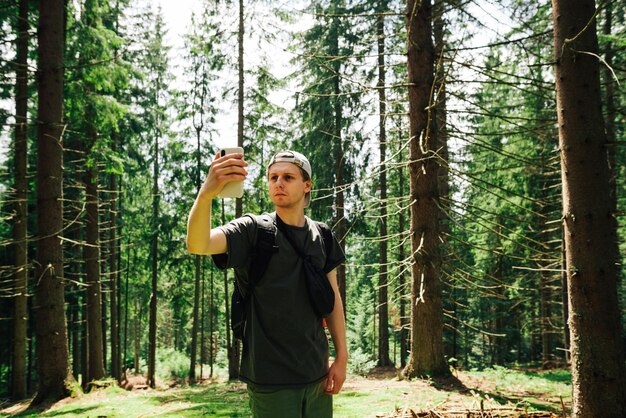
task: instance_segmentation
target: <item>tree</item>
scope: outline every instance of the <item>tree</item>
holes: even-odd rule
[[[159,184],[160,171],[161,143],[165,138],[168,123],[166,110],[167,86],[169,76],[167,55],[168,47],[162,42],[166,32],[164,25],[162,13],[159,9],[154,17],[153,35],[147,39],[147,68],[151,85],[147,92],[150,102],[146,112],[149,120],[150,134],[152,141],[152,208],[150,248],[151,274],[151,288],[149,308],[149,321],[148,382],[149,386],[154,388],[156,383],[155,376],[157,340],[157,310],[159,263],[159,238],[163,222],[160,218],[160,208],[161,194]]]
[[[434,127],[431,124],[431,92],[434,81],[434,51],[431,22],[432,8],[429,0],[419,2],[407,0],[407,22],[409,105],[410,160],[409,164],[410,178],[411,212],[412,277],[411,300],[412,304],[411,327],[411,353],[409,362],[403,372],[406,377],[449,375],[450,371],[443,355],[443,320],[441,278],[441,262],[439,244],[439,203],[437,145]]]
[[[27,0],[20,0],[16,29],[17,33],[15,68],[16,78],[15,92],[16,114],[14,167],[15,171],[15,218],[14,222],[15,256],[14,290],[15,290],[13,317],[13,341],[11,397],[16,400],[25,398],[27,389],[26,380],[26,353],[27,331],[28,257],[27,227],[28,223],[27,209],[28,201],[27,161],[28,139],[27,131],[28,123],[27,119],[28,91],[28,67],[29,13]]]
[[[620,312],[617,294],[617,268],[618,255],[616,218],[611,209],[610,170],[607,158],[607,139],[602,115],[595,4],[594,0],[576,0],[568,2],[553,0],[555,71],[562,178],[563,206],[570,311],[569,320],[571,337],[572,373],[574,392],[573,417],[621,417],[626,415],[626,390],[624,357],[620,323]]]
[[[63,124],[63,63],[65,34],[64,29],[64,0],[50,0],[39,3],[38,54],[39,86],[38,91],[37,207],[37,230],[38,242],[35,262],[36,272],[34,313],[36,318],[37,358],[37,367],[39,378],[39,390],[31,405],[55,401],[69,395],[73,381],[69,360],[66,319],[64,309],[63,254],[60,236],[63,229],[63,150],[62,146]]]
[[[203,164],[204,157],[212,152],[207,147],[213,128],[217,111],[216,107],[217,95],[213,94],[211,88],[217,77],[217,72],[222,69],[224,62],[224,57],[219,47],[220,40],[222,33],[216,23],[217,15],[217,8],[207,5],[198,19],[192,14],[191,31],[186,37],[187,60],[189,67],[187,73],[191,74],[189,92],[185,92],[182,105],[183,109],[182,116],[186,119],[191,119],[191,130],[195,133],[196,147],[194,151],[196,159],[194,178],[195,194],[199,192],[206,170],[206,164]],[[193,319],[191,335],[190,364],[189,377],[191,384],[195,382],[195,367],[197,356],[199,329],[204,336],[204,321],[199,319],[200,299],[202,257],[197,254],[194,258],[195,275],[194,286]],[[204,288],[202,282],[202,293]],[[186,154],[180,157],[185,158]],[[202,346],[204,342],[201,338]]]
[[[115,238],[107,243],[107,235],[102,233],[100,207],[107,199],[101,196],[101,189],[110,181],[100,181],[106,173],[121,172],[113,150],[119,122],[125,111],[118,98],[126,83],[126,71],[116,58],[116,50],[122,42],[113,29],[114,14],[108,4],[99,0],[87,0],[84,4],[80,20],[76,22],[75,38],[72,50],[78,65],[72,68],[73,81],[69,87],[73,99],[69,105],[75,129],[80,131],[80,146],[84,153],[83,180],[85,192],[85,240],[83,248],[85,266],[86,300],[87,304],[86,313],[88,333],[88,370],[84,371],[86,382],[100,379],[105,375],[106,331],[106,313],[103,307],[103,265],[101,257],[106,256],[109,248],[115,244]],[[116,370],[116,349],[112,349],[114,357],[112,364]],[[110,293],[110,300],[115,308],[115,293]],[[115,280],[114,267],[108,275]],[[117,343],[116,334],[111,339]]]
[[[380,195],[380,216],[379,271],[378,296],[379,326],[378,365],[383,367],[392,365],[389,355],[389,342],[388,287],[388,275],[387,266],[388,262],[387,249],[388,236],[387,203],[387,177],[386,152],[387,146],[386,123],[386,97],[385,74],[385,25],[383,13],[387,12],[388,7],[386,0],[381,0],[378,5],[377,12],[379,13],[376,25],[378,61],[377,59],[378,73],[379,119],[379,141],[380,163],[379,169]]]

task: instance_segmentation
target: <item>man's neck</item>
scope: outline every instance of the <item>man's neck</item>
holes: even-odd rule
[[[275,207],[277,214],[284,223],[291,226],[301,227],[305,225],[306,221],[304,213],[304,209],[300,207],[291,208],[283,207]]]

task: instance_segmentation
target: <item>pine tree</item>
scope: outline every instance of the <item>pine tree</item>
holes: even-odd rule
[[[203,156],[212,153],[206,151],[206,140],[214,130],[217,95],[212,93],[212,86],[224,64],[224,57],[219,47],[221,31],[216,22],[218,12],[217,7],[207,3],[199,19],[192,15],[191,32],[186,37],[186,48],[188,57],[189,69],[186,73],[193,75],[189,85],[190,90],[185,96],[182,105],[184,109],[183,116],[187,119],[191,119],[192,129],[195,133],[196,145],[195,153],[196,163],[194,179],[195,185],[195,193],[199,192],[207,165],[203,161]],[[198,344],[197,336],[200,329],[204,333],[203,321],[199,319],[202,256],[194,256],[195,276],[193,311],[193,321],[191,335],[190,365],[189,378],[191,383],[195,383],[195,368]]]
[[[25,0],[20,0],[16,28],[17,35],[15,69],[16,78],[15,91],[16,114],[15,119],[14,161],[15,179],[15,218],[13,226],[15,243],[15,257],[14,290],[16,295],[14,299],[13,320],[12,372],[11,397],[16,400],[25,398],[27,393],[26,376],[26,354],[27,332],[28,256],[27,225],[28,185],[27,177],[28,127],[27,113],[28,109],[28,84],[29,74],[28,70],[29,14],[29,2]]]
[[[432,117],[430,110],[432,88],[434,81],[434,48],[432,38],[432,10],[430,1],[417,2],[408,0],[407,7],[408,75],[409,86],[410,164],[411,224],[411,239],[413,258],[411,300],[412,304],[411,327],[411,354],[409,362],[403,372],[406,377],[448,375],[450,372],[443,355],[443,321],[441,276],[441,259],[439,245],[439,204],[437,144],[434,127],[430,123]]]
[[[73,380],[69,360],[66,319],[64,309],[64,298],[62,245],[59,236],[63,229],[63,189],[62,185],[63,155],[62,141],[63,127],[63,63],[65,34],[64,29],[64,2],[60,0],[40,1],[38,37],[39,44],[38,55],[39,86],[38,93],[37,206],[37,229],[38,243],[35,261],[36,269],[35,298],[34,309],[36,320],[37,356],[37,367],[39,379],[39,388],[32,405],[55,401],[70,395]]]
[[[563,213],[569,289],[572,372],[574,394],[572,416],[577,417],[622,416],[626,414],[626,391],[624,357],[620,326],[620,314],[617,293],[617,276],[616,263],[618,256],[616,220],[611,212],[610,170],[607,159],[607,141],[601,107],[599,63],[596,56],[598,49],[595,15],[595,2],[591,0],[579,0],[565,3],[559,0],[553,1],[555,70],[563,192]]]

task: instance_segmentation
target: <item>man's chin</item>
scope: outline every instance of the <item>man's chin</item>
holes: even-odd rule
[[[300,202],[291,202],[281,199],[272,199],[273,202],[275,207],[285,209],[293,209],[298,207]]]

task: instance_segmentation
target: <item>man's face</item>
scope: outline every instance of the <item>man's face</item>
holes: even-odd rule
[[[275,206],[289,208],[301,205],[304,209],[304,198],[311,188],[311,180],[304,181],[300,168],[294,164],[287,162],[279,162],[272,165],[269,169],[268,176],[270,197]]]

